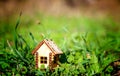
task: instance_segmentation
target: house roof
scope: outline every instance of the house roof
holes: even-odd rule
[[[51,51],[55,54],[62,54],[63,53],[52,40],[46,39],[43,40],[43,41],[39,43],[37,47],[32,51],[32,55],[33,54],[45,43]]]

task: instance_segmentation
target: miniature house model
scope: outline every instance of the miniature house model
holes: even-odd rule
[[[43,41],[39,43],[37,47],[32,51],[32,55],[33,53],[35,57],[36,67],[37,68],[41,68],[41,67],[43,64],[45,68],[50,67],[48,68],[52,69],[58,66],[58,63],[57,62],[59,61],[59,57],[58,56],[63,53],[54,43],[53,41],[46,39],[43,40]]]

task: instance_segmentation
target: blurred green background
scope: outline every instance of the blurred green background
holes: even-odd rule
[[[10,37],[12,32],[11,30],[14,30],[16,24],[19,17],[20,12],[22,12],[22,16],[20,19],[19,29],[23,31],[22,32],[24,31],[24,34],[28,32],[25,31],[28,31],[36,34],[34,35],[36,36],[40,36],[41,32],[42,33],[48,32],[46,31],[57,33],[61,28],[61,32],[65,32],[63,31],[65,30],[69,31],[73,33],[78,31],[79,32],[83,31],[84,32],[88,32],[91,28],[93,31],[97,31],[99,30],[103,31],[105,28],[108,32],[108,30],[115,31],[115,32],[119,30],[119,19],[120,1],[118,0],[77,0],[35,0],[37,1],[31,0],[1,0],[0,3],[0,39],[7,36],[8,37]],[[39,37],[38,38],[39,40]]]

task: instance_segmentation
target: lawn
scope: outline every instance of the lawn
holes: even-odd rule
[[[9,27],[6,27],[7,23],[3,21],[1,28],[1,36],[0,41],[1,39],[0,46],[0,74],[4,76],[5,75],[18,75],[16,76],[25,75],[43,75],[47,76],[51,75],[56,76],[71,76],[75,75],[88,76],[97,76],[99,75],[104,76],[108,76],[116,74],[120,69],[120,61],[119,63],[120,57],[120,34],[119,27],[120,29],[120,24],[115,21],[110,17],[98,18],[93,18],[84,16],[78,17],[57,16],[53,16],[40,14],[34,17],[31,17],[22,15],[20,19],[16,18],[18,20],[12,21],[14,22],[8,23]],[[32,54],[31,56],[31,52],[39,42],[43,40],[44,39],[52,39],[59,47],[64,53],[64,54],[59,57],[60,59],[60,67],[55,68],[55,70],[51,72],[48,67],[48,69],[44,71],[35,68],[35,64],[34,59]],[[118,62],[115,67],[115,62]],[[14,23],[18,23],[18,25],[16,24]]]

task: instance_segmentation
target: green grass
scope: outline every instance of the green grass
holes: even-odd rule
[[[46,76],[50,75],[57,76],[57,75],[64,76],[70,76],[74,75],[89,76],[106,75],[108,76],[114,73],[115,71],[114,67],[113,67],[111,62],[113,62],[119,59],[120,57],[120,42],[119,38],[120,38],[119,24],[115,22],[112,18],[108,18],[108,17],[100,19],[98,18],[89,18],[84,16],[82,17],[76,17],[56,16],[58,17],[52,16],[39,15],[34,18],[32,18],[24,16],[21,17],[19,26],[18,26],[16,32],[14,29],[15,26],[11,26],[12,31],[10,32],[12,33],[7,33],[4,35],[0,34],[2,35],[4,39],[0,39],[1,40],[0,45],[0,56],[1,54],[0,61],[0,74],[3,75],[46,75]],[[45,38],[50,39],[52,39],[61,49],[64,53],[60,58],[60,67],[58,67],[52,72],[48,69],[45,71],[41,71],[37,69],[35,69],[34,64],[35,66],[33,55],[31,55],[31,52],[39,42]],[[7,29],[2,29],[5,27],[0,28],[5,31]],[[90,55],[90,59],[88,56],[86,55]]]

